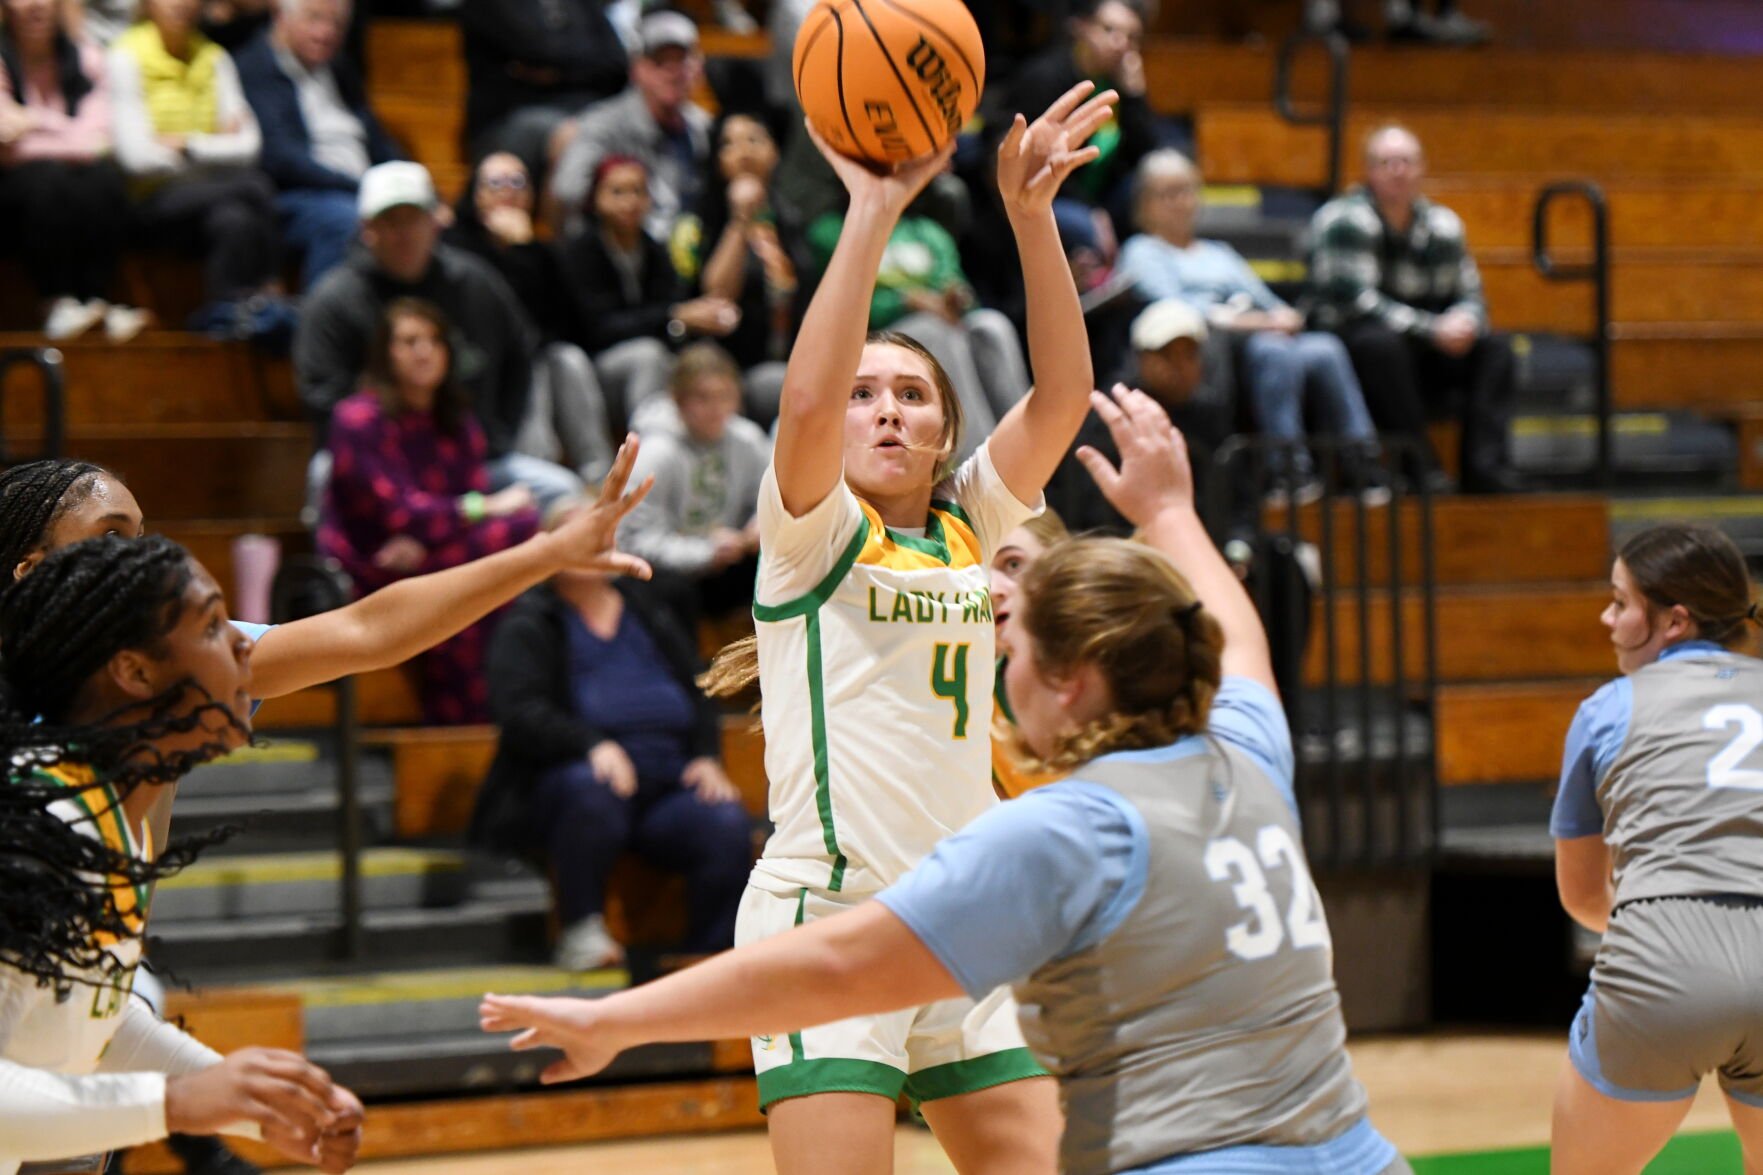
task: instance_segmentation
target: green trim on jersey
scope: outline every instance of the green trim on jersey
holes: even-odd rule
[[[1015,727],[1017,723],[1009,702],[1005,685],[1005,673],[1008,662],[1007,656],[1000,655],[995,660],[994,699],[1000,713],[1009,725]]]
[[[968,514],[959,504],[951,500],[932,500],[932,510],[941,510],[950,514],[959,520],[977,535],[977,528]]]
[[[118,837],[128,854],[138,858],[143,856],[142,848],[136,841],[124,815],[121,800],[109,783],[100,783],[95,785],[107,801],[102,814],[91,805],[85,794],[93,788],[73,784],[50,772],[35,768],[32,773],[33,779],[58,784],[71,789],[70,799],[87,815],[103,840],[103,814],[108,814]],[[144,922],[150,902],[149,889],[145,884],[131,884],[137,899],[136,912]]]
[[[799,1030],[788,1035],[788,1040],[791,1048],[792,1064],[800,1062],[804,1059],[804,1053],[801,1032]],[[805,913],[805,900],[808,892],[807,887],[799,889],[798,902],[793,925],[798,928],[803,924]],[[761,1108],[766,1104],[762,1092]]]
[[[781,604],[769,605],[754,603],[753,614],[757,621],[774,623],[802,616],[811,616],[830,598],[855,563],[870,535],[870,527],[867,515],[859,518],[859,525],[847,546],[826,576],[806,594]]]
[[[791,1064],[757,1073],[757,1082],[761,1111],[777,1102],[792,1098],[835,1092],[852,1092],[873,1094],[894,1101],[909,1080],[907,1074],[892,1066],[873,1061],[847,1058],[794,1060]]]
[[[839,846],[835,829],[830,786],[830,773],[819,612],[817,608],[806,615],[807,672],[810,698],[811,736],[815,782],[816,806],[822,828],[824,846],[833,860],[828,889],[833,892],[840,891],[847,862]]]
[[[915,1105],[969,1093],[1016,1081],[1051,1076],[1025,1046],[935,1066],[909,1074],[903,1089]]]

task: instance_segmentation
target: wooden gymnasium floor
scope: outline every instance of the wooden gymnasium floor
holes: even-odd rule
[[[1563,1036],[1435,1035],[1422,1038],[1367,1039],[1352,1046],[1356,1070],[1369,1091],[1374,1122],[1410,1157],[1418,1175],[1547,1175],[1546,1144],[1553,1084],[1566,1047]],[[560,1148],[537,1148],[486,1155],[369,1164],[357,1169],[374,1175],[552,1175],[638,1171],[648,1175],[758,1175],[771,1171],[768,1148],[761,1132],[738,1133]],[[1707,1084],[1675,1142],[1649,1169],[1648,1175],[1739,1175],[1741,1168],[1718,1091]],[[897,1175],[945,1175],[952,1170],[926,1131],[903,1126],[897,1134]]]

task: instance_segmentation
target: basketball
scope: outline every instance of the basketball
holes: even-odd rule
[[[814,129],[840,153],[875,164],[901,163],[931,154],[952,138],[973,115],[984,85],[984,50],[975,21],[961,0],[819,0],[804,19],[793,49],[793,73],[798,100]]]

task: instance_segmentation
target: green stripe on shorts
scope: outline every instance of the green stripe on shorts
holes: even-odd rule
[[[837,1092],[851,1092],[873,1094],[892,1101],[897,1099],[908,1078],[903,1071],[879,1062],[847,1058],[795,1059],[788,1065],[761,1072],[757,1076],[760,1109],[764,1110],[775,1102],[798,1097]]]
[[[915,1104],[957,1096],[1011,1082],[1049,1075],[1025,1046],[969,1059],[945,1063],[912,1073],[905,1082],[904,1090]]]

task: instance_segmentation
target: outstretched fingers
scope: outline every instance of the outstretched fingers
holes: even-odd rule
[[[1096,87],[1093,81],[1086,79],[1075,84],[1057,99],[1044,113],[1041,117],[1049,121],[1064,122],[1072,113]]]

